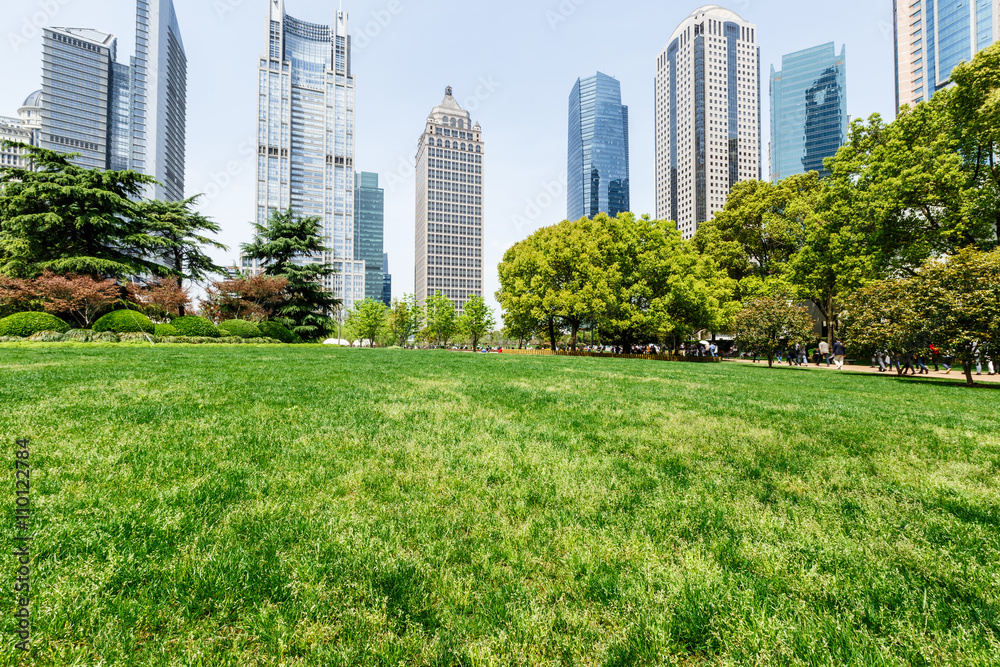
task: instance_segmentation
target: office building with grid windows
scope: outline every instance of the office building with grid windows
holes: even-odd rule
[[[628,107],[622,104],[621,87],[618,80],[599,72],[595,76],[577,80],[569,99],[568,131],[567,212],[568,219],[592,218],[602,212],[613,217],[630,210]]]
[[[846,140],[848,125],[846,85],[846,46],[837,54],[833,42],[787,55],[782,58],[782,69],[778,71],[772,66],[770,76],[771,139],[769,146],[770,179],[774,181],[810,171],[817,171],[822,177],[827,175],[823,162],[826,158],[833,157]]]
[[[453,96],[451,87],[447,87],[443,101],[431,111],[419,140],[416,159],[415,272],[415,293],[419,302],[424,303],[427,297],[439,291],[454,302],[458,311],[462,312],[469,297],[483,297],[483,167],[484,145],[480,123],[473,124],[469,112],[463,110]]]
[[[930,99],[936,92],[949,84],[952,69],[963,60],[970,61],[977,52],[1000,40],[1000,0],[894,0],[896,100],[897,109],[904,105],[911,105]]]
[[[355,259],[365,262],[365,298],[378,301],[382,301],[383,281],[384,241],[384,190],[379,187],[378,174],[365,172],[355,173],[355,206],[354,238]]]
[[[738,182],[761,178],[760,58],[755,25],[744,20],[735,13],[715,5],[706,5],[696,10],[677,27],[656,61],[655,97],[656,209],[658,218],[675,221],[684,238],[692,237],[700,224],[723,208],[730,189]]]
[[[285,14],[283,0],[269,0],[268,51],[258,62],[258,143],[256,197],[256,221],[263,225],[273,211],[291,209],[295,215],[321,217],[327,251],[320,256],[296,258],[302,264],[327,262],[338,271],[325,279],[323,287],[342,301],[345,312],[365,298],[365,260],[355,258],[354,114],[355,88],[351,67],[351,47],[346,13],[336,11],[333,25],[313,24]]]

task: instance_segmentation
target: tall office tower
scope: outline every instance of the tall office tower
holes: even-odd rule
[[[963,60],[971,60],[976,53],[1000,39],[1000,0],[894,0],[896,99],[897,109],[904,105],[911,105],[930,99],[935,92],[948,85],[952,69]]]
[[[19,109],[17,119],[0,117],[0,167],[11,167],[24,168],[28,166],[25,156],[26,152],[23,148],[3,146],[1,142],[8,141],[30,145],[38,145],[41,122],[41,90],[29,95]]]
[[[365,172],[355,173],[354,208],[354,259],[365,262],[365,299],[382,300],[384,246],[384,190],[378,186],[378,174]]]
[[[46,27],[43,32],[42,69],[42,95],[40,147],[66,153],[81,153],[74,162],[82,167],[108,169],[110,145],[110,114],[109,107],[117,42],[115,36],[89,29]]]
[[[630,210],[628,107],[622,105],[620,82],[614,78],[598,72],[595,76],[577,80],[569,98],[567,212],[568,219],[575,220],[585,217],[593,218],[600,213],[606,213],[612,217]]]
[[[297,260],[306,263],[325,261],[333,265],[338,273],[325,279],[323,286],[341,300],[346,311],[365,297],[365,262],[354,258],[354,81],[351,71],[351,43],[347,31],[347,13],[337,12],[333,26],[308,23],[285,14],[283,0],[269,0],[269,35],[267,56],[259,58],[258,157],[256,221],[264,224],[272,211],[291,209],[297,216],[317,216],[322,219],[325,244],[330,251],[319,257],[304,257]]]
[[[680,24],[657,59],[657,72],[655,84],[656,132],[656,209],[658,218],[674,220],[685,239],[693,236],[699,225],[723,207],[729,191],[737,182],[761,178],[761,138],[759,51],[756,40],[756,27],[733,12],[714,5],[707,5],[696,10]]]
[[[387,306],[391,306],[391,275],[389,272],[389,266],[388,253],[384,253],[383,258],[382,271],[383,271],[382,294],[382,302]]]
[[[186,119],[186,81],[187,61],[172,0],[137,0],[136,21],[136,55],[132,60],[131,75],[132,114],[131,121],[132,149],[131,168],[155,177],[162,185],[156,186],[151,194],[159,199],[180,200],[184,198]]]
[[[479,122],[473,124],[469,113],[462,109],[453,97],[450,85],[441,103],[432,110],[419,141],[416,159],[416,226],[415,287],[417,300],[423,303],[427,297],[439,291],[453,301],[460,312],[470,296],[482,297],[483,215],[483,157],[484,149]]]
[[[783,56],[781,72],[771,66],[770,83],[771,114],[770,179],[775,181],[797,174],[814,171],[826,176],[823,160],[834,155],[846,140],[848,125],[846,94],[846,45],[837,56],[833,42]]]

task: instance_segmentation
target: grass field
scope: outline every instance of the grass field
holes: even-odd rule
[[[746,366],[287,346],[256,347],[0,345],[0,432],[11,471],[15,437],[31,437],[32,497],[36,519],[32,578],[33,650],[27,658],[15,651],[9,625],[15,558],[1,555],[4,635],[0,663],[51,665],[1000,665],[1000,391],[944,383]],[[13,516],[13,473],[8,472],[1,512]],[[13,526],[3,521],[3,543],[12,544]]]

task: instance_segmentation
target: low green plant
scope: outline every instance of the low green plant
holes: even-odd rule
[[[148,334],[144,333],[124,333],[119,335],[120,342],[138,342],[149,343],[152,337]]]
[[[94,339],[95,331],[88,329],[72,329],[65,334],[65,341],[86,342],[90,342]]]
[[[276,321],[263,321],[257,325],[263,336],[288,344],[297,343],[301,343],[302,339],[296,334],[288,329],[283,323]]]
[[[222,322],[218,327],[220,334],[224,337],[238,337],[244,339],[258,338],[262,336],[262,331],[257,324],[244,320],[234,319]]]
[[[98,319],[93,326],[94,332],[110,332],[118,334],[135,333],[154,333],[155,327],[151,320],[144,314],[131,310],[118,310],[107,314]]]
[[[25,338],[43,331],[52,331],[64,333],[70,330],[70,325],[54,315],[42,312],[21,312],[9,316],[0,320],[0,336],[13,336]]]
[[[160,337],[176,336],[180,335],[178,329],[171,324],[158,324],[155,326],[154,335]]]
[[[112,332],[106,331],[104,332],[96,332],[92,339],[92,342],[111,342],[116,343],[120,340],[118,335]]]
[[[34,334],[28,338],[29,341],[36,342],[62,342],[65,338],[65,334],[57,331],[42,331]]]
[[[220,334],[216,326],[208,319],[196,316],[184,316],[175,318],[170,323],[177,331],[180,336],[191,337],[196,337],[219,338]]]

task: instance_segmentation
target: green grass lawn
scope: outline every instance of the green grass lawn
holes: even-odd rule
[[[8,474],[2,512],[13,516],[13,439],[31,437],[35,531],[32,590],[33,648],[29,658],[14,650],[9,624],[15,559],[5,547],[2,664],[153,665],[997,665],[1000,655],[1000,391],[937,382],[736,365],[324,348],[317,346],[264,347],[0,345],[0,432]],[[2,521],[3,543],[13,545],[10,519]]]

